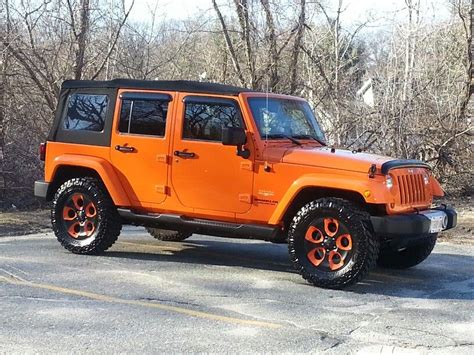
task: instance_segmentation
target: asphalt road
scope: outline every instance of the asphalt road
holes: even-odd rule
[[[474,354],[474,246],[440,243],[427,261],[415,268],[403,271],[376,270],[362,283],[343,291],[318,289],[307,284],[290,266],[285,245],[199,236],[194,236],[184,243],[167,243],[155,241],[140,228],[126,228],[113,248],[103,256],[83,256],[71,254],[62,249],[51,234],[0,238],[0,352],[106,352],[241,352],[280,353],[284,352],[373,353],[439,353]]]

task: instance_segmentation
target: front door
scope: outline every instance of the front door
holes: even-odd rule
[[[169,156],[168,154],[171,128],[169,123],[172,95],[161,93],[139,92],[129,92],[119,91],[119,97],[116,118],[113,131],[111,145],[111,159],[118,173],[123,186],[128,194],[133,206],[150,206],[164,202],[167,195]]]
[[[172,171],[172,185],[181,204],[196,209],[239,213],[243,213],[249,210],[251,206],[251,195],[253,180],[253,174],[252,163],[250,159],[244,159],[236,154],[236,147],[224,146],[221,141],[222,127],[245,127],[238,102],[234,99],[202,96],[188,96],[181,94],[178,100],[177,123],[174,135]]]

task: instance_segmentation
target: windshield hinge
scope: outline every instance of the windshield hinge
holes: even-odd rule
[[[376,164],[372,164],[370,168],[369,167],[368,175],[369,173],[369,178],[374,178],[376,173]]]

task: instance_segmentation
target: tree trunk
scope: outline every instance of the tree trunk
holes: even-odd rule
[[[462,15],[462,10],[460,4],[458,11],[464,26],[465,31],[466,51],[466,59],[465,61],[466,71],[465,92],[461,100],[459,116],[460,118],[464,118],[472,95],[474,92],[474,70],[472,61],[474,56],[474,46],[472,42],[472,36],[474,29],[474,2],[468,14],[469,15],[467,21]]]
[[[6,18],[4,31],[4,37],[1,42],[1,62],[0,85],[0,202],[4,202],[6,187],[6,182],[4,170],[5,165],[4,160],[5,155],[4,150],[5,144],[4,133],[4,129],[6,121],[7,106],[6,97],[7,79],[9,55],[8,50],[4,43],[9,43],[10,32],[9,9],[9,1],[5,0],[5,10]]]
[[[0,89],[0,201],[4,200],[5,187],[4,164],[4,147],[5,143],[4,138],[4,129],[6,110],[6,100],[5,93],[6,95],[7,77],[7,51],[2,47],[2,61]]]
[[[224,37],[229,53],[230,53],[232,62],[240,83],[241,85],[246,86],[246,82],[241,69],[238,58],[231,40],[225,21],[221,12],[215,0],[212,0],[213,6],[220,21]]]
[[[297,82],[298,62],[300,51],[301,46],[303,39],[305,25],[306,13],[305,14],[306,8],[306,0],[300,0],[301,2],[300,6],[300,11],[297,28],[297,32],[294,43],[291,61],[290,68],[290,94],[294,94],[297,88]]]
[[[469,89],[471,96],[474,92],[474,68],[472,64],[472,60],[474,57],[474,45],[472,41],[472,36],[474,32],[474,4],[471,5],[470,16],[470,28],[471,28],[470,32],[470,36],[468,44],[469,44],[469,49],[470,51],[469,56],[470,66],[469,64],[470,70],[470,77],[471,81],[470,86],[470,91]]]
[[[241,38],[245,46],[246,50],[247,68],[249,72],[250,76],[250,86],[254,89],[256,89],[256,79],[255,64],[255,60],[252,47],[250,33],[250,22],[249,17],[248,4],[247,0],[234,0],[235,5],[241,29]]]
[[[268,33],[269,33],[268,37],[270,56],[271,61],[269,65],[270,78],[269,82],[270,90],[275,92],[279,79],[278,72],[279,60],[279,56],[277,48],[277,44],[276,31],[275,25],[269,2],[268,0],[261,0],[262,5],[265,13],[267,25]]]
[[[79,32],[76,38],[77,42],[76,59],[75,57],[74,76],[77,81],[78,80],[82,79],[84,65],[85,53],[87,42],[87,38],[89,30],[90,8],[89,4],[89,0],[80,0],[80,28]]]

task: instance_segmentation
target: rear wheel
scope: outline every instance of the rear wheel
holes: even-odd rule
[[[415,245],[400,250],[382,250],[376,263],[381,267],[395,269],[406,269],[417,265],[424,261],[431,253],[436,243],[437,238],[437,234],[432,234]]]
[[[336,198],[323,198],[309,203],[302,208],[294,218],[289,229],[289,251],[291,260],[304,279],[316,286],[328,288],[342,288],[359,281],[373,268],[378,255],[379,243],[372,231],[370,223],[370,216],[355,206],[349,201]]]
[[[146,227],[147,230],[155,239],[163,241],[170,241],[179,242],[189,238],[192,234],[193,233],[174,231],[156,228],[152,228]]]
[[[122,226],[120,217],[110,197],[105,189],[97,179],[90,177],[83,177],[70,179],[61,185],[54,196],[51,214],[53,230],[58,240],[64,248],[74,253],[83,254],[97,254],[102,252],[109,248],[117,239]]]

